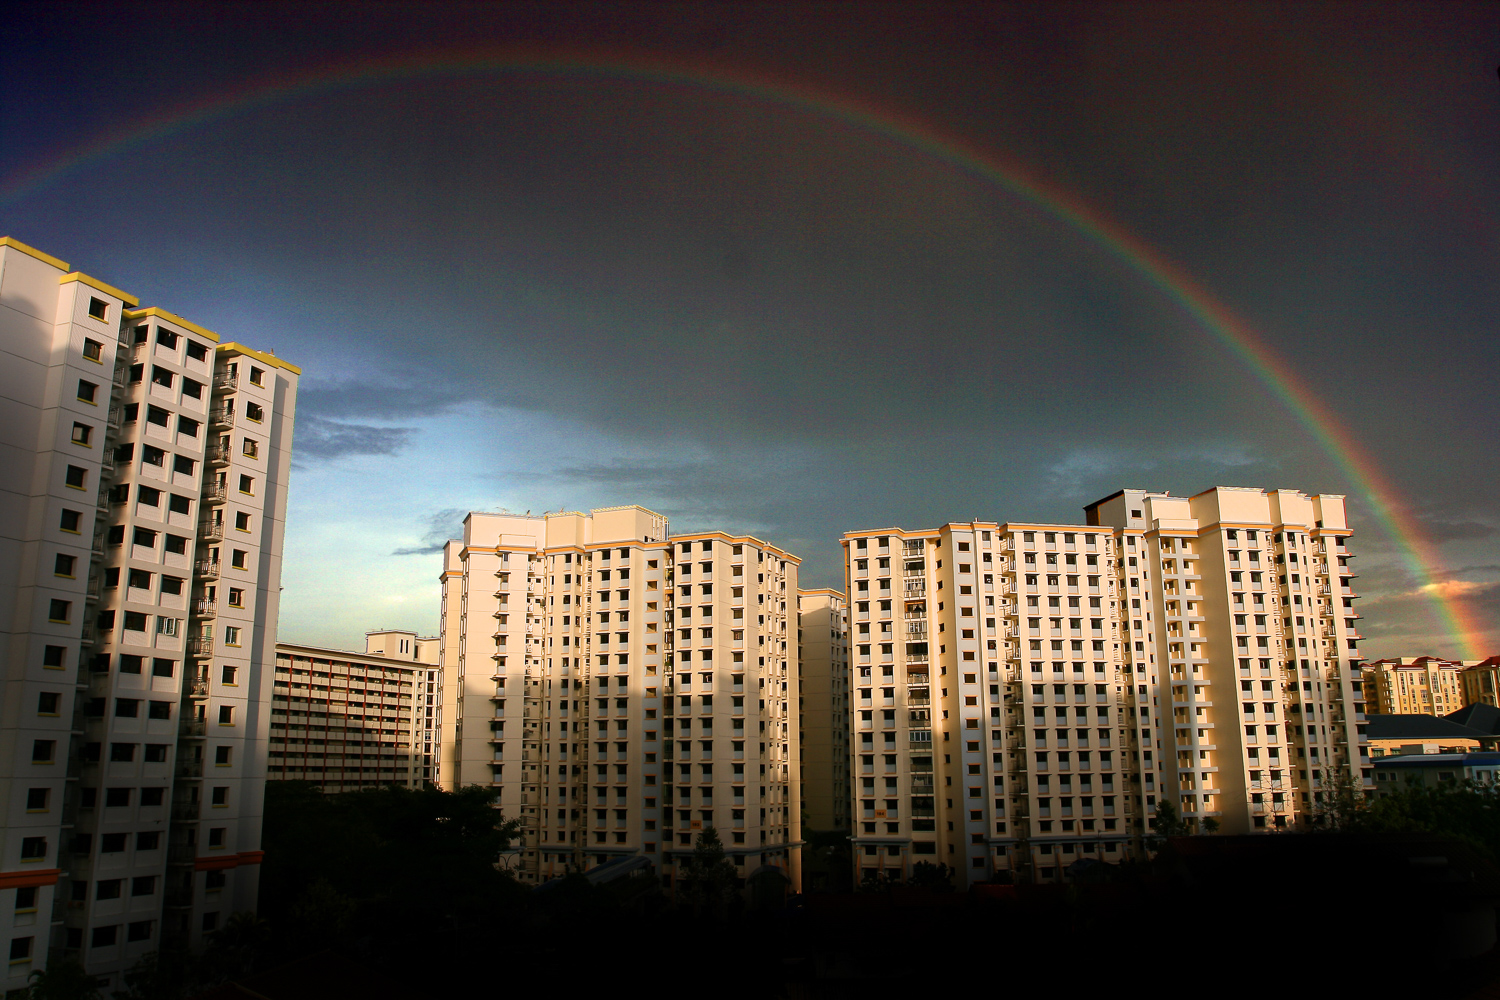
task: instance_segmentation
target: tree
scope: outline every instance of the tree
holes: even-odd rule
[[[80,962],[73,958],[63,958],[49,962],[48,969],[32,971],[30,978],[31,984],[26,994],[29,1000],[101,1000],[99,989],[100,985],[95,977],[87,973]]]
[[[914,864],[907,880],[909,885],[937,892],[951,892],[954,888],[952,878],[957,872],[945,864],[922,861]]]
[[[1156,816],[1152,822],[1152,826],[1157,836],[1161,838],[1186,835],[1189,831],[1186,822],[1180,818],[1175,807],[1164,798],[1159,798],[1156,807]]]
[[[693,854],[683,870],[679,885],[679,899],[692,906],[696,915],[722,916],[729,895],[735,887],[738,878],[734,865],[728,860],[716,830],[711,826],[703,829],[698,837]]]

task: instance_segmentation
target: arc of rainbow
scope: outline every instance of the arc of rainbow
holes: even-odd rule
[[[266,78],[233,92],[185,105],[149,124],[109,132],[86,145],[17,174],[0,185],[0,205],[85,164],[217,119],[312,92],[346,89],[403,79],[531,72],[638,79],[728,93],[761,102],[798,108],[885,138],[991,183],[1085,235],[1170,299],[1250,370],[1305,428],[1351,483],[1365,494],[1377,523],[1398,547],[1402,563],[1428,597],[1440,623],[1466,659],[1478,658],[1476,641],[1486,629],[1456,594],[1444,594],[1434,570],[1443,563],[1418,523],[1396,499],[1396,491],[1374,459],[1292,369],[1247,324],[1179,266],[1100,211],[1021,166],[903,113],[800,81],[794,83],[741,69],[705,68],[631,55],[505,49],[501,50],[424,52]]]

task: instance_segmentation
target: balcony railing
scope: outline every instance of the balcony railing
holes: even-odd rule
[[[213,389],[216,391],[231,391],[237,389],[238,373],[225,371],[215,374],[213,381]]]
[[[211,483],[205,485],[201,495],[203,502],[210,503],[224,503],[227,499],[227,486],[223,484],[217,484]]]
[[[216,617],[217,611],[216,602],[204,599],[200,599],[195,602],[194,608],[195,614],[199,617]]]
[[[199,560],[195,566],[195,575],[203,579],[217,579],[220,575],[220,562],[212,560]]]
[[[208,657],[212,655],[213,649],[213,639],[202,636],[190,637],[186,644],[186,651],[188,655],[196,657]]]
[[[228,408],[220,406],[212,409],[209,414],[209,422],[211,427],[220,429],[232,427],[234,423],[234,411]]]

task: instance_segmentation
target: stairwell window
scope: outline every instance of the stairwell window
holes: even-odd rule
[[[240,492],[251,495],[254,493],[254,478],[247,475],[240,475],[239,488]]]
[[[233,568],[242,570],[247,568],[247,552],[244,550],[232,549],[231,564]]]
[[[88,315],[95,320],[105,321],[107,317],[108,305],[106,301],[91,296],[88,309]]]
[[[258,386],[263,385],[263,380],[264,372],[262,369],[252,366],[250,370],[249,380],[251,384]]]
[[[82,354],[84,358],[102,364],[102,343],[91,339],[85,339]]]
[[[225,644],[229,646],[239,646],[241,629],[236,626],[225,626]],[[228,711],[227,707],[221,709],[221,716],[224,711]]]
[[[95,404],[97,403],[98,385],[81,378],[78,383],[77,392],[77,399],[80,401]]]

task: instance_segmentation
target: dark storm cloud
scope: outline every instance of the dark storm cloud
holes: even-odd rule
[[[1046,181],[1069,210],[1098,211],[1228,305],[1362,446],[1455,566],[1500,560],[1500,473],[1489,459],[1500,403],[1490,384],[1500,365],[1499,311],[1500,99],[1492,65],[1500,14],[1494,6],[1005,5],[860,7],[703,5],[579,7],[384,5],[359,18],[303,7],[297,25],[251,5],[185,28],[175,8],[138,7],[81,25],[23,8],[0,40],[0,177],[112,131],[273,74],[336,62],[483,45],[599,47],[688,66],[671,84],[631,74],[448,73],[315,87],[178,130],[69,173],[4,206],[11,233],[216,329],[295,329],[303,382],[295,443],[299,459],[412,455],[413,428],[432,417],[526,417],[654,457],[633,465],[599,453],[505,476],[506,489],[656,506],[685,526],[748,526],[806,555],[805,580],[837,583],[837,534],[852,528],[982,517],[1077,522],[1081,505],[1126,485],[1190,494],[1218,483],[1348,493],[1365,583],[1397,595],[1414,587],[1360,489],[1265,379],[1136,266],[1140,256],[1015,194],[1002,178],[958,167],[891,133],[860,127],[795,95],[826,92],[898,116]],[[108,53],[142,47],[169,28],[184,57],[145,77]],[[739,74],[788,80],[789,102],[737,85]],[[1420,600],[1391,605],[1392,627],[1417,628]],[[154,235],[146,246],[116,237],[144,219]],[[431,552],[446,531],[429,524],[413,552]]]
[[[392,556],[427,555],[441,553],[448,540],[462,537],[462,522],[469,511],[459,508],[448,508],[436,512],[423,519],[421,523],[423,527],[420,544],[416,546],[398,548],[392,551]]]
[[[415,429],[406,427],[387,427],[339,422],[313,414],[298,414],[295,427],[294,452],[298,465],[307,461],[327,461],[354,455],[396,455],[408,444]]]

